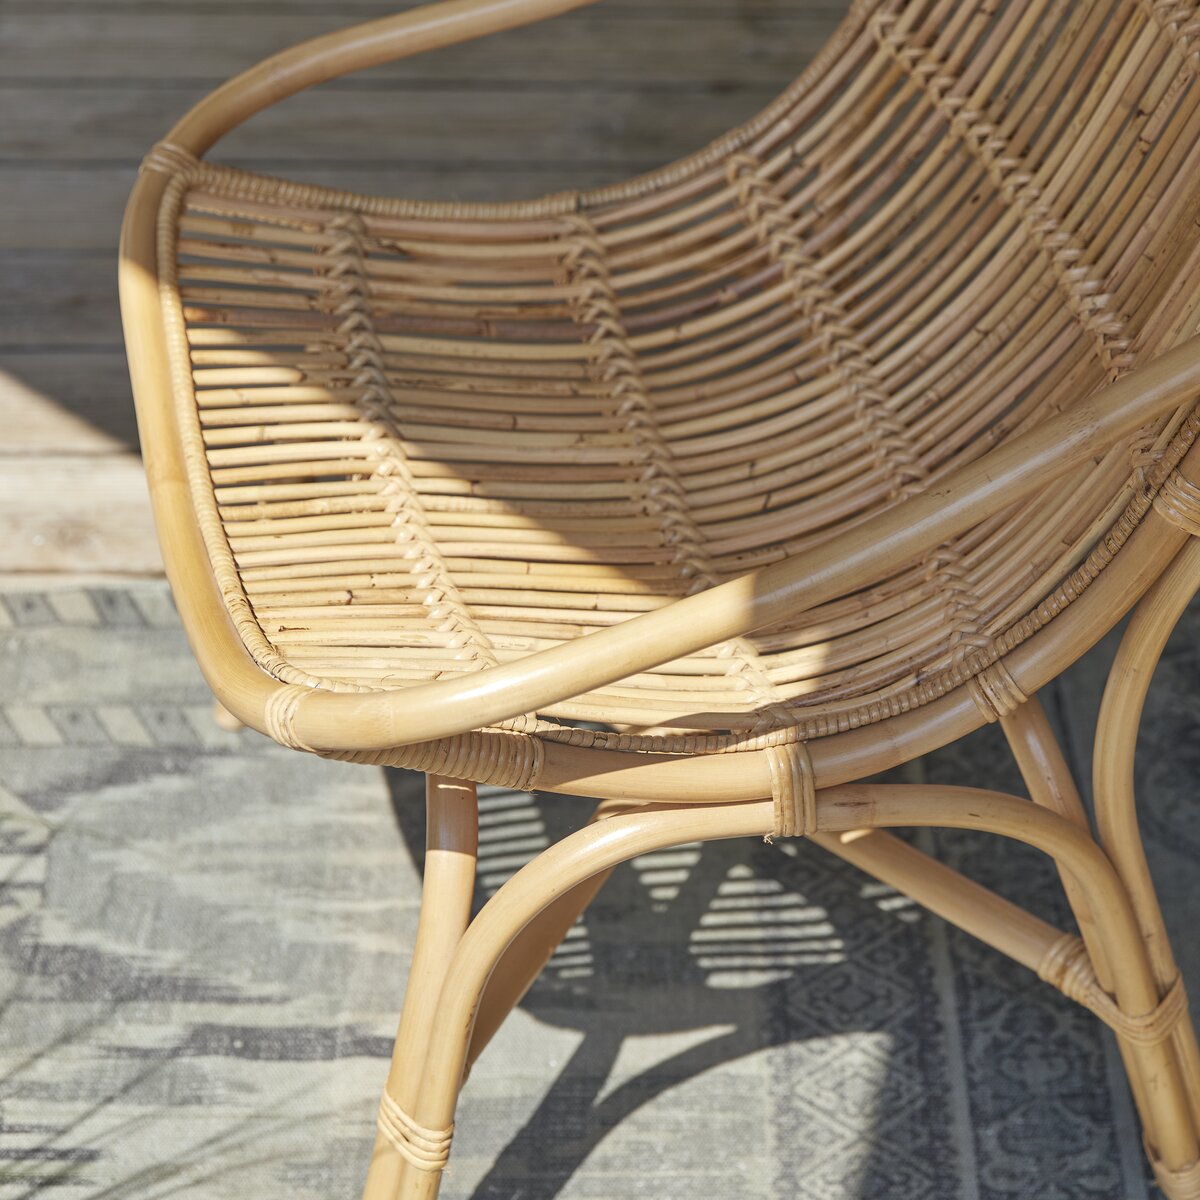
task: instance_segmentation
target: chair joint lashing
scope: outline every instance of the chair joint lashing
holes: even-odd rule
[[[1155,1178],[1162,1192],[1173,1200],[1200,1200],[1200,1158],[1183,1168],[1174,1170],[1166,1166],[1147,1142],[1145,1149],[1153,1168]]]
[[[1002,660],[998,660],[967,680],[968,690],[987,721],[993,723],[1010,714],[1028,700],[1028,696],[1016,682]]]
[[[386,1141],[409,1163],[420,1171],[437,1172],[444,1170],[448,1162],[454,1129],[453,1123],[444,1130],[433,1130],[420,1125],[408,1115],[385,1089],[382,1097],[377,1118],[377,1128]]]
[[[1049,950],[1039,967],[1038,977],[1054,986],[1098,1017],[1125,1041],[1145,1046],[1160,1044],[1168,1039],[1188,1010],[1187,996],[1182,977],[1177,975],[1156,1006],[1143,1014],[1127,1014],[1100,984],[1083,940],[1074,935],[1064,935]]]
[[[1158,514],[1189,535],[1200,537],[1200,487],[1186,479],[1177,469],[1167,479],[1160,488],[1153,502],[1153,507]]]
[[[774,811],[774,828],[765,838],[769,843],[775,837],[810,837],[817,829],[817,814],[816,791],[812,763],[806,744],[800,740],[781,745],[768,747],[765,752],[771,776]]]
[[[153,170],[162,172],[170,176],[180,175],[189,176],[199,165],[199,160],[188,151],[168,141],[157,142],[144,157],[139,170]]]
[[[312,693],[312,689],[304,685],[286,684],[274,691],[266,702],[264,713],[265,730],[273,740],[289,748],[314,752],[312,747],[301,740],[296,733],[295,722],[299,707],[304,698]]]

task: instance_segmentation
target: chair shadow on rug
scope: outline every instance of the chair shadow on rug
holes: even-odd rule
[[[1144,1175],[1127,1096],[1111,1087],[1108,1036],[1079,1009],[996,954],[808,842],[761,843],[741,838],[648,856],[617,870],[520,1006],[539,1021],[583,1035],[568,1060],[470,1195],[472,1200],[553,1200],[596,1151],[589,1190],[607,1178],[602,1142],[668,1090],[692,1086],[702,1098],[683,1105],[679,1130],[653,1134],[655,1153],[685,1166],[698,1149],[716,1168],[706,1182],[741,1173],[746,1196],[783,1194],[829,1200],[958,1200],[967,1175],[982,1179],[978,1194],[1125,1200]],[[493,791],[482,795],[478,907],[521,862],[587,821],[587,802]],[[918,836],[941,857],[1054,921],[1070,920],[1052,862],[1019,844],[949,831]],[[955,782],[983,769],[998,785],[1022,790],[1003,740],[990,728],[924,759],[918,768],[930,782]],[[388,770],[398,824],[416,863],[422,860],[425,828],[416,775]],[[664,1055],[638,1071],[617,1064],[630,1038],[670,1038]],[[707,1094],[702,1076],[765,1051],[772,1053],[731,1085],[728,1075]],[[726,1106],[710,1140],[697,1125],[708,1104]],[[1138,1195],[1158,1196],[1152,1182]]]

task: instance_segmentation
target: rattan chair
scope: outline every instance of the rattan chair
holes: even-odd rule
[[[659,847],[728,836],[808,836],[996,947],[1093,1012],[1116,1032],[1161,1188],[1173,1200],[1200,1198],[1200,1054],[1141,848],[1131,786],[1138,720],[1156,658],[1200,580],[1200,341],[1200,18],[1185,0],[859,1],[809,71],[761,115],[689,158],[626,184],[519,203],[439,204],[372,198],[211,165],[201,158],[221,135],[270,103],[338,74],[553,15],[587,0],[453,0],[313,41],[254,68],[200,102],[149,154],[127,210],[120,290],[146,460],[168,573],[194,650],[219,701],[239,720],[298,750],[428,773],[429,847],[421,925],[366,1189],[370,1200],[434,1197],[449,1151],[457,1095],[467,1070],[616,863]],[[595,822],[541,854],[471,918],[477,783],[601,797]],[[1057,860],[1080,930],[1065,933],[932,861],[885,827],[964,826],[1031,843]],[[1094,774],[1096,836],[1035,694],[1133,609],[1099,714]],[[1011,743],[1033,801],[987,790],[855,783],[996,720]]]

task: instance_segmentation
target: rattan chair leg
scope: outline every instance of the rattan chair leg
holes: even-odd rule
[[[1195,1200],[1195,1185],[1200,1182],[1200,1151],[1176,1047],[1177,1028],[1187,1020],[1179,987],[1161,997],[1127,890],[1107,856],[1088,833],[1069,818],[1013,797],[961,788],[859,785],[827,789],[821,796],[821,829],[826,832],[847,831],[862,826],[938,826],[975,829],[1021,840],[1049,854],[1077,886],[1091,914],[1102,958],[1114,967],[1112,995],[1102,986],[1082,941],[1065,937],[1038,969],[1041,976],[1110,1024],[1121,1043],[1145,1129],[1148,1147],[1163,1189],[1172,1200]]]
[[[1176,989],[1161,997],[1124,882],[1079,818],[1068,782],[1034,710],[1017,738],[1024,754],[1043,753],[1052,771],[1036,779],[1044,797],[1052,774],[1063,812],[1001,794],[962,788],[859,785],[826,789],[818,796],[816,841],[897,887],[1037,972],[1108,1023],[1121,1040],[1161,1184],[1171,1200],[1191,1200],[1198,1146],[1178,1051],[1181,993]],[[761,803],[649,807],[618,813],[571,835],[546,851],[505,884],[469,925],[459,886],[459,908],[436,906],[436,918],[423,921],[417,951],[423,962],[405,1011],[389,1093],[407,1145],[376,1152],[366,1200],[434,1200],[447,1157],[458,1095],[467,1062],[482,1046],[473,1031],[497,964],[512,952],[511,966],[498,978],[488,1019],[493,1029],[557,931],[566,929],[608,870],[635,856],[687,842],[760,834],[776,828],[775,804]],[[1113,965],[1110,995],[1081,939],[1063,933],[877,830],[894,826],[974,828],[1027,842],[1053,857],[1089,916],[1098,959]],[[463,868],[464,830],[460,828],[441,844],[452,856],[427,867],[426,904]],[[435,808],[449,815],[440,793],[457,785],[431,783],[431,838]]]
[[[1171,1200],[1187,1200],[1198,1148],[1174,1041],[1178,994],[1161,1003],[1127,891],[1104,853],[1078,821],[1012,796],[960,788],[859,785],[827,789],[820,796],[816,840],[878,875],[910,890],[933,909],[1029,966],[1113,1027],[1123,1043],[1161,1183]],[[480,1000],[496,965],[529,925],[568,892],[636,855],[686,842],[761,833],[775,827],[774,803],[648,809],[620,815],[572,835],[550,848],[506,883],[466,930],[448,967],[413,1112],[414,1127],[427,1133],[450,1130]],[[867,829],[887,826],[939,826],[977,829],[1021,840],[1051,855],[1075,887],[1092,920],[1101,958],[1116,965],[1111,996],[1101,983],[1080,939],[1060,934],[1027,913],[1018,917],[1010,904],[897,843]],[[371,1200],[434,1200],[443,1166],[431,1160],[411,1168],[396,1180],[396,1191],[371,1196]]]
[[[1083,946],[1026,911],[983,888],[905,843],[878,830],[860,830],[841,836],[822,832],[813,839],[833,852],[890,885],[1059,986],[1066,982],[1075,999],[1088,999],[1054,970],[1054,964],[1064,962],[1064,950],[1077,956],[1078,964],[1085,967],[1103,957],[1107,944],[1093,924],[1090,931],[1096,954],[1079,954]],[[1139,1111],[1143,1114],[1149,1148],[1158,1145],[1149,1123],[1160,1116],[1157,1107],[1147,1099],[1145,1072],[1134,1044],[1118,1036]],[[1160,1182],[1169,1200],[1194,1200],[1194,1192],[1189,1192],[1188,1172],[1159,1171]],[[1087,890],[1064,869],[1064,882],[1069,881],[1077,910],[1089,913]],[[1183,1019],[1175,1027],[1176,1038],[1192,1027]],[[1096,985],[1106,992],[1111,990],[1095,970]],[[1184,1145],[1187,1136],[1185,1105]]]
[[[502,955],[488,980],[482,996],[468,1051],[467,1070],[472,1066],[506,1018],[528,990],[575,923],[606,882],[612,871],[605,869],[555,899],[525,926]],[[621,802],[606,802],[599,805],[591,819],[593,823],[627,811],[630,806]]]
[[[424,1129],[451,1129],[460,1085],[471,1044],[476,1015],[490,976],[508,949],[538,917],[552,907],[563,913],[560,900],[632,857],[693,841],[762,834],[772,828],[773,804],[768,801],[750,804],[641,809],[589,825],[551,847],[512,877],[480,911],[462,938],[446,976],[413,1115]],[[426,1169],[407,1172],[393,1194],[373,1193],[366,1200],[434,1200],[440,1187],[441,1169],[431,1165]]]
[[[606,871],[567,891],[533,919],[507,949],[493,971],[481,1000],[468,1051],[468,1070],[490,1042],[494,1035],[531,986],[572,927],[603,886],[610,873]]]
[[[406,994],[380,1114],[379,1125],[364,1192],[364,1200],[393,1200],[415,1168],[414,1162],[440,1161],[448,1149],[449,1137],[429,1137],[404,1116],[412,1112],[447,970],[469,921],[474,889],[478,836],[476,786],[472,783],[429,776],[426,781],[427,841],[421,912]]]
[[[914,899],[929,909],[1060,987],[1069,982],[1052,968],[1062,961],[1067,950],[1084,970],[1093,962],[1078,939],[1067,936],[1025,910],[969,880],[908,844],[878,830],[856,830],[842,836],[822,832],[813,839],[834,853]],[[1128,1072],[1142,1111],[1152,1120],[1156,1111],[1144,1098],[1143,1070],[1133,1051],[1122,1043]],[[1088,908],[1088,886],[1072,879],[1072,886],[1082,908]],[[1102,956],[1107,943],[1094,928],[1094,941]],[[1071,987],[1072,998],[1087,1003],[1088,997],[1077,987]]]
[[[1069,820],[1090,835],[1090,824],[1073,776],[1039,698],[1035,695],[999,719],[1001,726],[1033,801]],[[1076,919],[1103,986],[1111,991],[1111,969],[1104,961],[1101,943],[1096,935],[1094,918],[1078,885],[1068,874],[1062,873],[1062,881]]]
[[[1031,966],[1068,995],[1094,1011],[1123,1037],[1156,1159],[1168,1184],[1196,1160],[1196,1138],[1171,1037],[1172,1014],[1161,1004],[1126,890],[1105,855],[1079,823],[1014,797],[962,788],[861,786],[830,788],[821,795],[817,838],[829,844],[828,834],[853,834],[838,841],[849,858],[864,826],[937,826],[978,829],[1023,841],[1049,854],[1074,881],[1090,913],[1104,960],[1120,965],[1114,980],[1115,998],[1103,989],[1079,938],[1057,935],[1032,918],[1015,923],[1006,905],[966,881],[952,882],[949,870],[929,872],[929,883],[921,884],[932,907]],[[450,1129],[479,1003],[495,965],[525,928],[565,893],[626,859],[683,842],[761,833],[774,827],[774,803],[647,809],[621,815],[571,835],[518,872],[481,911],[463,935],[448,968],[410,1121],[426,1133]],[[395,1193],[372,1195],[370,1200],[431,1200],[437,1195],[442,1165],[430,1159],[397,1178]],[[920,872],[899,853],[889,852],[893,872],[916,882]]]
[[[1091,827],[1071,771],[1039,699],[1033,696],[1010,713],[1001,717],[1000,723],[1033,801],[1071,821],[1090,837]],[[1085,896],[1077,881],[1060,868],[1063,886],[1100,986],[1111,995],[1114,988],[1114,965],[1106,960],[1103,940],[1099,935]],[[1130,1047],[1118,1036],[1118,1042],[1137,1107],[1144,1114],[1149,1111],[1142,1074],[1133,1059]]]
[[[1098,723],[1093,767],[1097,822],[1100,839],[1128,891],[1160,993],[1165,996],[1177,984],[1179,973],[1166,931],[1141,840],[1134,787],[1134,761],[1140,718],[1155,666],[1178,619],[1200,587],[1200,538],[1192,538],[1137,608],[1122,641],[1105,690]],[[1173,1037],[1185,1083],[1194,1125],[1200,1130],[1200,1057],[1194,1023],[1185,1016],[1176,1026]]]
[[[841,834],[817,832],[811,840],[833,854],[912,899],[930,911],[1036,973],[1063,936],[1061,930],[890,833],[879,829],[858,829]]]

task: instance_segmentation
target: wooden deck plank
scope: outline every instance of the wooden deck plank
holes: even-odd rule
[[[137,450],[137,436],[125,354],[120,344],[85,354],[77,348],[26,352],[0,351],[0,426],[5,432],[0,455],[53,453],[68,454]]]
[[[0,8],[0,107],[21,117],[0,127],[0,418],[8,434],[0,459],[0,572],[9,580],[64,571],[106,575],[159,569],[140,473],[115,292],[117,229],[139,159],[175,117],[213,85],[275,49],[321,32],[407,6],[391,0],[168,0],[6,0]],[[221,151],[242,165],[369,194],[468,200],[513,199],[618,181],[687,153],[767,104],[808,61],[845,11],[846,0],[610,0],[547,25],[379,69],[290,102],[234,135]]]
[[[556,20],[397,63],[329,87],[463,87],[504,81],[533,90],[575,90],[632,85],[660,92],[681,85],[729,88],[764,78],[789,78],[833,29],[839,12],[793,5],[748,21],[739,6],[731,3],[684,20],[655,4],[586,10]],[[194,82],[213,84],[287,45],[343,27],[350,19],[340,6],[235,10],[209,20],[176,4],[143,11],[111,12],[108,5],[95,5],[58,23],[48,20],[44,9],[0,10],[0,41],[6,48],[3,81],[26,80]],[[164,64],[177,64],[178,72],[166,73]]]
[[[13,455],[0,459],[0,573],[51,572],[119,572],[127,574],[157,574],[162,568],[151,518],[144,475],[136,457],[129,453],[87,455]]]
[[[72,456],[121,453],[130,451],[127,437],[71,410],[46,392],[44,375],[39,386],[17,360],[7,359],[0,371],[0,427],[6,435],[0,442],[0,471],[7,471],[13,458],[43,455]],[[80,356],[72,355],[62,357],[77,363]],[[123,391],[128,392],[127,378]]]
[[[733,95],[703,90],[653,103],[641,89],[607,91],[601,98],[587,91],[546,93],[481,87],[466,91],[417,90],[400,94],[347,90],[302,93],[260,114],[222,141],[216,159],[243,166],[291,173],[314,164],[413,163],[427,166],[453,159],[476,165],[620,164],[646,170],[699,147],[762,109],[778,89],[740,89]],[[143,87],[134,85],[63,88],[41,84],[25,86],[0,85],[0,111],[24,111],[22,121],[0,123],[0,158],[29,164],[67,161],[74,165],[136,161],[164,132],[164,115],[182,113],[205,89],[189,86],[156,89],[152,106]]]
[[[330,10],[329,0],[5,0],[4,8],[7,13],[38,13],[50,20],[63,16],[94,12],[151,14],[167,7],[206,19],[237,13],[250,13],[264,16],[279,12],[299,14]],[[699,18],[723,18],[733,8],[742,19],[751,20],[782,16],[797,9],[796,0],[603,0],[597,11],[605,14],[656,13],[678,15],[690,21]],[[336,7],[341,25],[386,15],[419,6],[425,0],[340,0]],[[846,11],[848,0],[805,0],[803,7],[806,12],[829,14],[834,20]]]
[[[86,351],[96,348],[113,349],[121,345],[120,313],[115,303],[117,283],[115,257],[112,253],[63,255],[56,252],[0,254],[0,353],[26,347],[48,348],[61,347]]]

